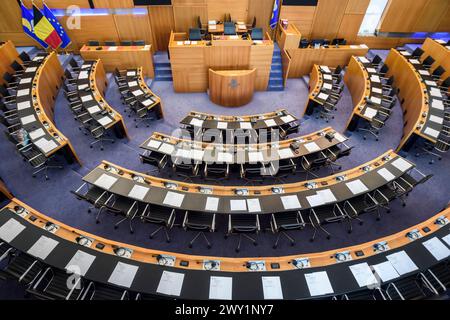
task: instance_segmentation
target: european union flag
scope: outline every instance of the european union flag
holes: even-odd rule
[[[43,41],[36,36],[33,29],[33,16],[29,10],[24,6],[22,2],[21,1],[20,7],[21,5],[22,17],[22,24],[24,32],[29,36],[38,42],[42,47],[47,48],[48,48],[48,44]]]
[[[62,41],[60,48],[66,48],[71,44],[71,40],[66,32],[62,26],[54,15],[44,2],[43,9],[43,14],[52,25],[57,32]]]
[[[271,29],[273,29],[277,26],[279,14],[279,6],[278,1],[280,0],[275,0],[272,14],[270,21],[270,25]]]

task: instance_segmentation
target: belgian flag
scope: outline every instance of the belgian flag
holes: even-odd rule
[[[34,18],[33,22],[34,28],[34,32],[37,37],[49,45],[51,48],[56,49],[62,44],[62,40],[57,31],[54,27],[35,5],[33,3],[33,8]]]

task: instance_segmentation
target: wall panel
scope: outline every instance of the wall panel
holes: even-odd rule
[[[207,0],[208,19],[213,20],[223,20],[225,14],[228,13],[231,15],[232,20],[237,21],[246,21],[248,13],[249,0]]]
[[[50,8],[53,8],[64,9],[72,5],[75,5],[80,7],[81,8],[90,8],[88,0],[47,0],[45,1],[46,5]],[[32,4],[32,0],[22,0],[25,6],[31,8]],[[34,0],[34,2],[38,7],[42,7],[43,0]],[[8,2],[13,2],[17,3],[17,1],[15,0],[5,0]],[[4,0],[1,2],[6,1]]]
[[[335,38],[339,28],[340,24],[345,12],[348,0],[319,0],[315,16],[312,27],[311,38],[324,38],[331,39]]]
[[[249,0],[248,11],[248,15],[247,22],[250,23],[253,21],[253,17],[256,17],[256,22],[257,27],[263,28],[264,35],[269,29],[270,31],[269,24],[272,13],[273,6],[274,0]]]
[[[152,31],[151,29],[149,20],[147,15],[114,15],[114,19],[119,39],[122,40],[144,40],[147,45],[153,43]]]
[[[411,32],[416,21],[423,10],[428,1],[429,0],[390,0],[386,8],[379,26],[379,30],[382,32]]]
[[[313,21],[315,15],[316,7],[312,6],[281,6],[280,17],[282,19],[288,19],[290,23],[293,23],[301,33],[303,38],[309,38],[311,33]]]
[[[93,1],[95,8],[133,8],[134,4],[133,0],[93,0]]]
[[[173,12],[172,6],[148,6],[149,15],[151,27],[153,32],[154,44],[156,50],[167,50],[168,45],[171,31],[175,29],[174,21]]]
[[[189,28],[197,26],[197,19],[200,15],[200,17],[202,24],[206,24],[208,20],[207,13],[207,9],[206,5],[173,5],[173,11],[175,30],[173,31],[180,32],[189,32]]]

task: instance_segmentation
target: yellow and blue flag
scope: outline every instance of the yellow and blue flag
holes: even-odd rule
[[[276,25],[277,26],[279,14],[279,0],[274,0],[274,5],[271,18],[270,21],[270,25],[271,29],[275,29]]]
[[[44,15],[57,32],[62,41],[61,45],[60,43],[60,48],[66,48],[71,44],[71,40],[68,35],[64,28],[62,26],[52,12],[47,6],[44,2],[43,9],[43,13]]]
[[[38,42],[42,47],[47,48],[48,48],[48,44],[46,43],[38,37],[36,35],[34,32],[33,21],[33,16],[29,10],[24,6],[22,2],[20,3],[22,15],[22,24],[24,32],[29,36]]]

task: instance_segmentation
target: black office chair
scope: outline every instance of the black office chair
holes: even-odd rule
[[[100,223],[99,218],[100,213],[104,210],[107,203],[111,200],[112,196],[110,193],[100,188],[93,185],[88,185],[87,183],[83,183],[79,188],[75,190],[69,191],[74,194],[77,199],[86,201],[93,205],[88,208],[88,213],[92,213],[92,209],[98,209],[96,217],[96,223]]]
[[[48,158],[35,146],[31,143],[25,145],[23,144],[18,145],[18,150],[20,154],[33,168],[37,170],[32,173],[33,179],[40,172],[44,171],[45,180],[49,180],[48,169],[63,169],[63,166],[57,165],[49,165],[50,158]]]
[[[270,176],[270,164],[257,163],[255,164],[246,163],[244,164],[240,164],[240,177],[245,180],[246,180],[246,184],[250,183],[259,182],[263,182],[265,176]]]
[[[419,47],[418,47],[411,53],[413,54],[411,54],[414,59],[418,59],[423,55],[424,51]]]
[[[272,232],[277,234],[276,242],[272,245],[275,250],[278,246],[279,241],[282,235],[286,237],[290,242],[292,247],[295,245],[295,241],[293,237],[292,237],[286,232],[293,230],[300,230],[305,228],[306,224],[304,220],[300,211],[296,211],[292,212],[287,212],[275,213],[271,215],[270,225]]]
[[[347,42],[346,39],[342,38],[336,38],[332,40],[331,45],[346,45]]]
[[[27,52],[23,51],[19,54],[18,58],[19,57],[20,58],[23,64],[23,65],[28,66],[31,61],[31,59]]]
[[[201,33],[200,29],[196,28],[190,28],[189,31],[189,40],[192,41],[201,41],[202,39]]]
[[[385,77],[387,73],[389,70],[389,69],[388,65],[384,64],[383,64],[378,73],[380,76]]]
[[[69,85],[76,85],[78,80],[75,78],[74,77],[71,72],[67,69],[65,69],[64,73],[65,79]]]
[[[373,138],[374,136],[376,141],[379,141],[379,137],[380,129],[384,127],[385,123],[385,121],[380,120],[380,112],[377,112],[377,113],[371,120],[367,122],[367,126],[363,128],[358,128],[358,131],[362,132],[366,132],[373,136]],[[366,140],[368,136],[364,135],[363,134],[363,139]]]
[[[375,55],[371,62],[371,64],[373,67],[378,69],[382,62],[382,58],[378,55]]]
[[[80,297],[84,289],[84,281],[82,277],[74,275],[63,270],[47,267],[39,278],[27,291],[29,293],[39,299],[48,300],[78,300]]]
[[[307,48],[309,45],[309,40],[305,38],[302,38],[299,43],[299,48]]]
[[[432,65],[435,61],[434,57],[428,56],[423,60],[422,64],[425,68],[430,69]]]
[[[263,29],[261,28],[253,28],[251,32],[251,36],[252,40],[263,40]]]
[[[221,164],[215,163],[205,163],[204,168],[204,172],[203,172],[205,180],[216,181],[226,179],[228,179],[229,175],[229,164],[227,163],[219,163]]]
[[[442,93],[448,94],[448,92],[450,84],[450,76],[448,77],[440,83],[439,88],[439,89],[444,92]]]
[[[227,21],[228,22],[224,22],[224,35],[236,35],[236,33],[235,24],[233,22]]]
[[[134,40],[133,42],[133,46],[145,46],[145,41],[143,40]]]
[[[111,41],[107,40],[109,41],[105,41],[105,46],[112,46],[113,47],[117,45],[115,41]]]
[[[257,235],[260,231],[260,227],[259,216],[255,214],[230,214],[228,217],[228,229],[224,239],[227,239],[230,235],[238,234],[239,238],[235,251],[239,252],[241,247],[242,237],[243,237],[251,241],[256,247],[257,243],[256,239],[247,234],[253,234]]]
[[[186,180],[192,182],[191,178],[197,177],[199,174],[200,167],[200,163],[191,159],[184,159],[180,157],[178,158],[173,159],[172,164],[172,168],[173,172],[177,174],[178,176],[182,177]]]
[[[442,66],[438,66],[432,73],[431,75],[435,80],[439,80],[440,78],[446,71]]]
[[[190,211],[186,211],[184,217],[182,227],[183,225],[184,230],[189,230],[197,232],[194,237],[189,243],[189,248],[192,248],[193,244],[198,238],[200,235],[204,238],[207,244],[208,249],[212,247],[212,245],[206,236],[205,232],[215,232],[215,214],[210,214],[203,212]]]
[[[127,290],[121,289],[115,286],[112,286],[101,283],[91,281],[86,288],[78,300],[108,300],[119,301],[130,300],[129,292]]]
[[[88,42],[88,46],[96,46],[96,47],[100,46],[100,42],[97,40],[89,40]]]
[[[96,121],[89,121],[86,127],[87,129],[95,140],[89,144],[92,149],[94,145],[99,144],[100,146],[100,150],[103,151],[104,149],[104,142],[109,142],[113,144],[115,143],[115,140],[111,138],[108,138],[108,133],[106,129]]]
[[[162,230],[163,230],[165,234],[166,241],[168,244],[171,240],[169,233],[173,226],[175,222],[176,217],[176,213],[175,209],[154,205],[147,205],[142,213],[141,218],[140,216],[142,222],[146,222],[154,224],[161,225],[157,229],[150,234],[149,238],[151,239]]]
[[[167,163],[168,163],[169,157],[165,154],[160,153],[153,151],[146,151],[146,152],[140,155],[141,160],[143,163],[151,165],[156,167],[156,169],[149,172],[155,171],[159,172],[166,167]]]
[[[130,40],[122,40],[120,43],[121,46],[132,46],[132,41]]]
[[[2,276],[6,279],[13,279],[18,280],[19,283],[23,285],[28,286],[34,283],[39,277],[42,274],[44,266],[42,262],[31,256],[27,254],[22,252],[14,251],[9,250],[10,254],[5,260],[6,265],[0,271]]]
[[[342,68],[339,64],[333,71],[332,73],[332,77],[334,82],[339,83],[341,82],[342,72],[343,69]]]
[[[132,222],[138,216],[141,209],[142,203],[130,198],[117,195],[113,195],[109,200],[109,201],[105,203],[105,211],[115,214],[115,215],[119,214],[125,216],[114,225],[114,229],[118,229],[119,225],[129,219],[129,227],[130,233],[134,234],[134,230]]]
[[[450,138],[446,137],[441,134],[437,138],[435,143],[425,143],[425,144],[421,149],[422,151],[415,154],[416,158],[417,157],[424,155],[429,155],[436,158],[440,161],[441,159],[442,161],[442,155],[446,153],[447,153],[450,148]],[[434,164],[435,160],[436,159],[432,158],[429,160],[429,164]]]
[[[11,64],[10,66],[14,71],[16,76],[22,76],[22,75],[25,70],[25,69],[18,61],[14,60]]]
[[[16,101],[16,95],[11,93],[7,87],[3,85],[0,85],[0,96],[2,97],[3,103],[8,104],[14,104]]]
[[[77,61],[72,57],[69,61],[70,67],[71,65],[71,70],[75,73],[76,73],[80,72],[81,68]]]
[[[310,225],[313,227],[314,231],[312,237],[310,238],[310,242],[314,241],[319,230],[326,234],[326,238],[329,240],[331,238],[331,234],[323,227],[323,224],[325,224],[324,220],[319,218],[319,214],[326,215],[326,216],[330,215],[330,214],[334,216],[334,206],[323,206],[319,208],[311,208],[309,211],[308,217]],[[318,211],[320,212],[315,212]]]
[[[12,75],[8,72],[5,72],[3,76],[4,81],[6,82],[7,88],[12,90],[16,90],[18,83],[19,85],[20,77]]]

